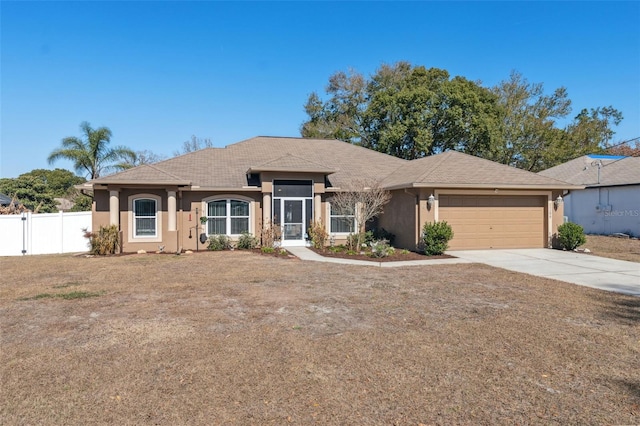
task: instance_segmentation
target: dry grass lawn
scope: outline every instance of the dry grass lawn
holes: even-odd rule
[[[636,239],[625,239],[607,236],[597,235],[586,235],[587,243],[580,247],[587,248],[593,253],[600,256],[622,260],[637,262],[640,262],[640,240]]]
[[[116,257],[31,256],[0,259],[3,278],[0,288],[1,360],[0,424],[112,424],[129,425],[290,424],[383,425],[458,424],[640,424],[640,299],[477,265],[451,265],[393,268],[325,264],[274,258],[236,251],[185,255],[135,255]]]

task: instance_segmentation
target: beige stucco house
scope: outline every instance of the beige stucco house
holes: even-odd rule
[[[94,191],[93,229],[112,224],[119,226],[123,252],[134,252],[141,249],[155,251],[162,245],[166,251],[196,249],[199,234],[225,234],[235,239],[244,231],[258,236],[264,225],[272,223],[280,229],[282,246],[305,245],[308,226],[317,220],[323,223],[334,241],[341,242],[358,226],[352,217],[337,214],[331,207],[331,194],[347,189],[354,180],[376,182],[391,192],[392,197],[377,221],[377,225],[396,235],[395,246],[409,249],[417,247],[423,223],[446,220],[453,228],[455,235],[450,244],[451,249],[548,247],[563,217],[563,205],[556,200],[573,186],[568,183],[456,152],[449,152],[417,160],[409,161],[335,140],[271,137],[256,137],[221,148],[208,148],[151,165],[144,165],[88,182],[84,188]]]

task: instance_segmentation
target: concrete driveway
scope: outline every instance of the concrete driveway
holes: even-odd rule
[[[632,295],[640,296],[640,263],[617,260],[587,254],[548,249],[507,249],[505,250],[479,250],[451,251],[447,253],[465,260],[489,265],[505,269],[558,280],[590,287]]]

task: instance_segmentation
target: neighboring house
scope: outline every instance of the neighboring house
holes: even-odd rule
[[[565,214],[569,220],[582,226],[587,234],[604,234],[623,233],[635,236],[640,236],[640,157],[633,157],[598,155],[586,155],[538,173],[539,175],[565,181],[585,188],[581,190],[573,190],[568,194],[564,196]]]
[[[12,199],[11,198],[4,194],[0,193],[0,206],[8,206],[12,203]]]
[[[307,228],[315,221],[320,221],[338,244],[355,230],[353,217],[338,214],[331,206],[332,193],[348,189],[353,181],[379,182],[393,195],[376,224],[396,235],[395,246],[416,249],[424,223],[445,220],[452,225],[455,235],[450,245],[454,249],[475,248],[547,247],[563,219],[562,204],[553,202],[564,192],[578,187],[556,180],[457,152],[449,152],[417,160],[408,161],[336,140],[271,137],[256,137],[222,148],[208,148],[150,165],[143,165],[88,182],[82,187],[94,191],[93,230],[113,223],[120,228],[123,251],[156,250],[161,245],[168,251],[195,249],[199,234],[226,234],[235,239],[244,231],[258,236],[264,225],[272,223],[282,229],[282,246],[305,245]]]

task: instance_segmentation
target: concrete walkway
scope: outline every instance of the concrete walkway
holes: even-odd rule
[[[370,261],[350,259],[327,257],[322,256],[306,247],[285,247],[289,252],[302,260],[353,265],[367,266],[386,267],[418,266],[423,265],[449,264],[464,263],[472,263],[473,261],[460,258],[441,259],[421,260],[405,261],[383,262]]]
[[[324,257],[305,247],[287,247],[288,251],[302,260],[364,266],[395,267],[446,264],[479,263],[514,271],[558,280],[589,287],[631,295],[640,296],[640,263],[623,261],[586,254],[547,249],[475,250],[446,252],[456,258],[408,261],[380,262],[338,258]]]
[[[514,249],[510,250],[482,250],[452,251],[447,253],[458,258],[478,263],[482,263],[505,269],[558,280],[599,289],[633,295],[640,296],[640,263],[617,260],[587,254],[548,249]]]

